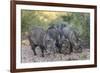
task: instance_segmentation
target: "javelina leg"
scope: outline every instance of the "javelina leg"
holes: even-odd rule
[[[58,52],[61,53],[61,48],[58,48]]]
[[[45,47],[44,46],[40,46],[42,54],[42,57],[44,57],[44,53]]]
[[[33,50],[35,56],[36,54],[35,50],[36,46],[30,38],[29,36],[29,40],[32,51]]]
[[[61,45],[58,43],[55,44],[57,48],[57,52],[60,53],[61,53]]]
[[[61,48],[57,47],[56,52],[58,53],[62,53],[61,50]]]
[[[32,45],[32,49],[34,53],[34,55],[37,55],[35,50],[36,46],[34,45]]]
[[[58,44],[58,52],[61,53],[63,53],[61,51],[62,45],[60,44]]]

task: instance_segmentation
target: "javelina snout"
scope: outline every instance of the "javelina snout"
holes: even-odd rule
[[[62,42],[62,44],[61,53],[66,54],[70,54],[72,50],[71,49],[70,43],[68,39],[64,39]]]

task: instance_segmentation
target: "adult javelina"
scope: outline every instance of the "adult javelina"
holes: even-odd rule
[[[80,40],[77,32],[72,28],[68,26],[67,26],[63,28],[63,33],[66,39],[67,38],[68,38],[71,44],[72,51],[77,52],[82,52],[82,49],[80,45]]]
[[[71,44],[68,38],[66,38],[63,32],[63,28],[67,27],[67,24],[61,23],[62,24],[58,24],[56,27],[60,35],[60,39],[59,42],[61,45],[61,53],[66,54],[70,54],[72,52],[71,45]]]
[[[41,48],[42,56],[43,58],[44,56],[44,50],[46,50],[48,48],[52,48],[53,46],[53,41],[48,35],[42,28],[34,27],[36,28],[34,28],[30,31],[29,35],[28,39],[29,37],[30,44],[34,53],[35,56],[36,54],[35,48],[38,46]],[[47,42],[48,42],[48,43],[47,44]]]
[[[63,28],[66,27],[66,24],[55,24],[57,25],[53,25],[48,28],[48,32],[51,37],[56,41],[55,45],[57,49],[58,52],[61,53],[66,54],[70,54],[71,52],[70,43],[68,39],[69,38],[65,38],[63,32]]]
[[[60,34],[58,30],[58,28],[57,30],[55,26],[53,27],[49,27],[47,31],[47,32],[51,38],[55,41],[55,51],[61,53],[61,44],[59,42],[60,38]]]

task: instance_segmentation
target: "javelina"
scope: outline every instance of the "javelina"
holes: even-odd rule
[[[57,24],[52,27],[50,27],[49,32],[49,34],[50,32],[52,37],[52,34],[55,38],[56,42],[56,44],[55,44],[58,49],[58,52],[61,53],[66,54],[70,54],[72,50],[71,47],[70,42],[67,37],[66,39],[63,33],[63,28],[66,27],[66,24]]]
[[[62,53],[61,52],[61,45],[59,41],[61,36],[60,35],[59,31],[57,31],[59,30],[54,27],[51,28],[50,26],[47,31],[47,32],[51,38],[55,41],[56,52]]]
[[[48,32],[52,38],[56,41],[55,45],[57,48],[57,52],[61,53],[65,53],[63,54],[67,53],[67,54],[71,53],[70,43],[68,39],[69,38],[64,38],[63,29],[63,28],[67,26],[64,24],[57,24],[52,26],[51,25],[48,29]],[[64,50],[65,50],[65,51],[64,52]]]
[[[29,37],[30,44],[34,53],[35,56],[36,54],[35,48],[38,46],[40,47],[42,53],[42,57],[44,57],[44,50],[46,50],[48,48],[53,48],[53,43],[54,43],[52,39],[50,38],[46,32],[46,30],[45,32],[42,28],[36,27],[34,28],[30,31],[29,35],[28,39]]]
[[[71,46],[73,50],[71,51],[78,52],[82,52],[82,49],[80,45],[80,40],[78,34],[75,30],[68,26],[67,26],[63,28],[63,33],[66,39],[67,38],[68,38],[71,44]]]

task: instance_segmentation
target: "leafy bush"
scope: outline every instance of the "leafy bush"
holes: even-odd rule
[[[89,13],[77,12],[61,12],[57,11],[59,12],[55,11],[57,12],[53,11],[44,11],[30,10],[22,10],[21,13],[21,32],[23,33],[27,32],[32,28],[37,26],[40,27],[44,28],[46,30],[49,26],[54,25],[60,24],[62,23],[66,23],[64,24],[69,25],[74,28],[79,32],[81,39],[85,41],[85,39],[88,44],[90,43],[90,15]]]

